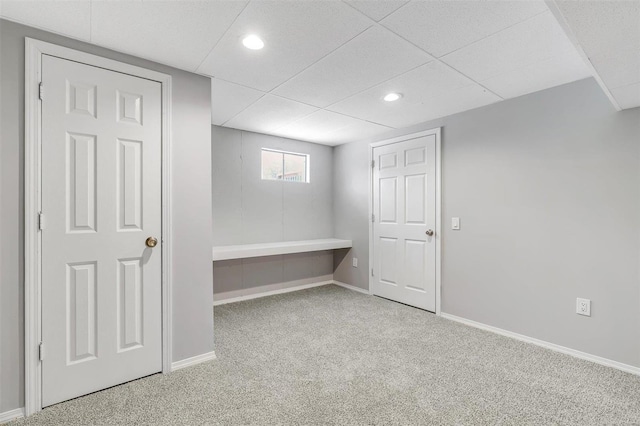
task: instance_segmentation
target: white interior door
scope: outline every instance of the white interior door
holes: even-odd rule
[[[373,185],[373,240],[373,294],[434,312],[436,307],[436,135],[426,136],[374,148]]]
[[[162,367],[161,294],[161,83],[45,55],[42,61],[43,100],[42,105],[42,210],[44,218],[42,238],[42,400],[45,406],[161,371]],[[147,237],[157,237],[158,245],[154,248],[146,246]]]

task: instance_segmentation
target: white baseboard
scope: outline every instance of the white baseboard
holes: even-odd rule
[[[441,313],[442,317],[453,321],[515,339],[578,358],[613,368],[636,375],[640,375],[640,367],[633,366],[591,354],[548,342],[520,334],[481,323],[446,313]]]
[[[348,284],[333,280],[333,284],[334,284],[341,287],[354,291],[368,295],[371,295],[370,291],[365,289],[364,289]]]
[[[4,423],[24,417],[24,408],[19,408],[12,410],[1,413],[0,414],[0,424]]]
[[[257,292],[253,293],[236,296],[236,294],[241,294],[243,290],[237,290],[229,291],[224,293],[218,294],[219,300],[214,300],[213,306],[215,306],[260,298],[280,294],[302,290],[332,284],[367,295],[371,294],[369,291],[358,287],[330,279],[332,280],[325,280],[313,283],[308,283],[299,285],[295,285],[295,283],[284,283],[276,284],[274,285],[280,287],[284,285],[288,287],[282,288],[277,288],[273,290],[267,290],[273,286],[264,286],[265,291],[260,291],[260,287],[256,288]],[[217,297],[214,294],[214,299]]]
[[[215,351],[199,355],[189,358],[174,362],[171,365],[171,371],[174,371],[189,367],[197,364],[216,359]]]
[[[270,296],[280,294],[322,286],[335,283],[333,280],[327,280],[314,283],[310,283],[273,290],[258,292],[250,294],[234,297],[223,298],[219,300],[214,300],[213,306],[216,306],[231,303],[248,300]],[[214,294],[214,299],[217,297]]]

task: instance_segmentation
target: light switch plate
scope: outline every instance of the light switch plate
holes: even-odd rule
[[[454,230],[460,230],[460,218],[458,217],[452,217],[451,226],[453,231]]]
[[[358,266],[358,259],[354,257],[353,259],[352,257],[352,266],[357,268]]]

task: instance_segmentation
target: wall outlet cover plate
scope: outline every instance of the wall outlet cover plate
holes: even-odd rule
[[[576,301],[576,313],[580,315],[589,316],[590,316],[591,306],[591,302],[589,299],[577,298]]]

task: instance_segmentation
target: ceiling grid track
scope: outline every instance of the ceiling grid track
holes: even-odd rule
[[[193,72],[198,72],[198,70],[203,64],[206,60],[211,54],[232,27],[237,20],[242,14],[246,9],[250,3],[249,0],[236,16],[231,23],[216,42],[214,44],[209,51],[203,58]],[[208,77],[215,78],[214,76],[205,75]]]

